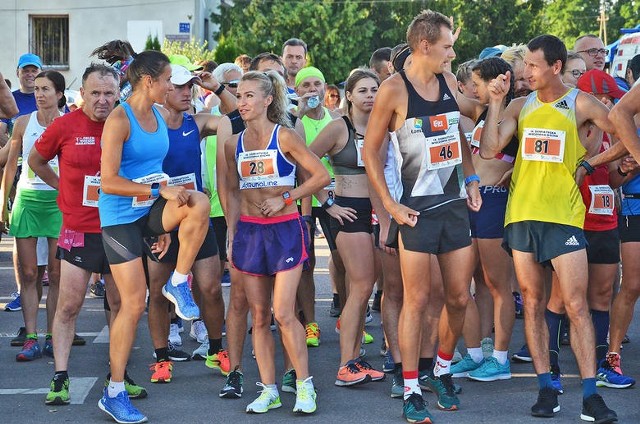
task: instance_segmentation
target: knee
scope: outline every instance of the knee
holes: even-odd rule
[[[252,314],[252,324],[255,329],[268,329],[270,325],[271,319],[271,311],[270,307],[266,306],[259,306],[255,305],[257,306],[252,306],[251,310]]]
[[[200,287],[202,294],[205,298],[205,302],[217,302],[222,299],[222,292],[221,285],[216,283],[212,283],[204,287]]]
[[[210,203],[208,197],[204,193],[198,192],[192,192],[189,199],[189,203],[191,214],[200,218],[208,220],[210,212]]]
[[[581,298],[575,299],[570,299],[565,301],[565,305],[566,313],[571,317],[585,317],[589,315],[589,310],[588,305],[585,298]]]
[[[280,328],[290,328],[297,320],[294,314],[290,311],[282,312],[284,311],[274,311],[274,318]]]
[[[32,285],[37,282],[38,275],[38,271],[37,267],[21,266],[20,273],[21,280],[21,284],[27,284]]]
[[[145,311],[146,305],[143,297],[142,300],[135,299],[131,299],[127,300],[122,298],[120,305],[119,314],[123,314],[128,316],[132,319],[139,320],[139,319]]]
[[[81,309],[82,302],[77,302],[66,299],[59,298],[59,300],[56,309],[56,319],[62,319],[63,321],[74,320],[78,315]]]
[[[458,293],[448,293],[446,300],[446,305],[448,310],[455,310],[464,311],[470,299],[470,294],[467,292],[462,292]]]
[[[623,279],[618,296],[623,296],[627,299],[633,302],[637,300],[640,295],[640,281],[630,281],[631,279]]]

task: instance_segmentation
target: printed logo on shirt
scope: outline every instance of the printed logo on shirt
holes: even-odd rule
[[[565,243],[566,246],[578,246],[579,244],[575,236],[571,236]]]
[[[95,137],[91,136],[86,136],[88,137],[76,137],[76,140],[75,145],[95,145],[96,143]]]
[[[183,131],[182,134],[183,135],[181,136],[186,137],[195,131],[196,130],[192,130],[187,132]]]
[[[442,98],[442,101],[450,100],[452,98],[446,93],[445,92]]]
[[[559,109],[563,109],[568,110],[569,108],[568,104],[567,104],[566,100],[562,100],[554,105],[555,107]]]
[[[422,127],[422,123],[423,123],[422,119],[419,118],[415,118],[414,123],[414,128],[421,129]]]
[[[294,258],[292,257],[290,257],[285,260],[286,263],[290,263],[294,261]]]
[[[432,133],[433,132],[447,131],[449,127],[449,123],[446,114],[441,115],[431,116],[429,117],[431,129]]]

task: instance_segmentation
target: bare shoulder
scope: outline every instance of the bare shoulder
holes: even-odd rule
[[[281,126],[279,132],[279,142],[290,143],[304,143],[304,141],[300,135],[294,129],[286,127]]]

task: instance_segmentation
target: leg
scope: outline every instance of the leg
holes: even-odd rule
[[[166,348],[168,345],[168,341],[170,321],[170,316],[169,311],[170,303],[162,293],[162,288],[167,281],[174,267],[174,263],[159,263],[151,260],[147,260],[149,276],[149,292],[148,323],[149,329],[154,349]]]
[[[221,270],[218,255],[198,260],[194,263],[193,271],[195,284],[193,286],[195,291],[199,292],[201,317],[203,320],[210,338],[218,339],[222,338],[222,326],[224,322],[224,300],[222,296],[222,290],[220,282]]]
[[[232,267],[230,270],[232,281],[229,305],[226,318],[227,342],[227,347],[230,361],[231,369],[235,369],[237,367],[241,368],[243,350],[247,328],[247,315],[249,311],[249,307],[244,288],[244,275]]]
[[[36,333],[37,329],[36,325],[39,300],[37,288],[38,280],[37,282],[38,271],[36,253],[36,248],[37,238],[16,238],[15,241],[17,249],[21,286],[21,292],[22,311],[25,324],[26,332],[28,334]]]
[[[49,286],[46,305],[47,313],[47,332],[52,333],[54,318],[57,309],[57,305],[59,298],[59,290],[61,266],[60,260],[56,258],[57,239],[49,238],[48,241],[48,261],[47,270],[49,278]]]
[[[262,383],[266,385],[275,385],[274,340],[270,330],[271,312],[271,304],[272,278],[268,277],[257,277],[244,274],[243,278],[245,285],[245,292],[252,316],[252,326],[253,324],[252,336],[255,355]]]
[[[636,260],[640,254],[640,242],[626,242],[621,244],[622,264],[622,281],[620,290],[614,300],[611,311],[610,334],[610,352],[618,352],[633,317],[634,307],[640,294],[640,263]]]
[[[382,306],[381,310],[382,314],[383,327],[387,342],[387,347],[390,351],[396,363],[402,362],[401,356],[398,344],[398,323],[403,301],[402,282],[399,259],[397,255],[392,255],[381,251],[382,267],[385,282],[383,292]]]

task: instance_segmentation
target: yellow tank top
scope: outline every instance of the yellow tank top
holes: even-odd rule
[[[510,191],[505,218],[505,226],[511,223],[525,221],[538,221],[568,225],[583,228],[586,209],[574,177],[578,164],[586,152],[579,139],[574,108],[579,90],[571,89],[562,97],[550,103],[544,103],[538,100],[536,91],[529,95],[520,113],[518,123],[518,137],[520,144],[510,185]]]

